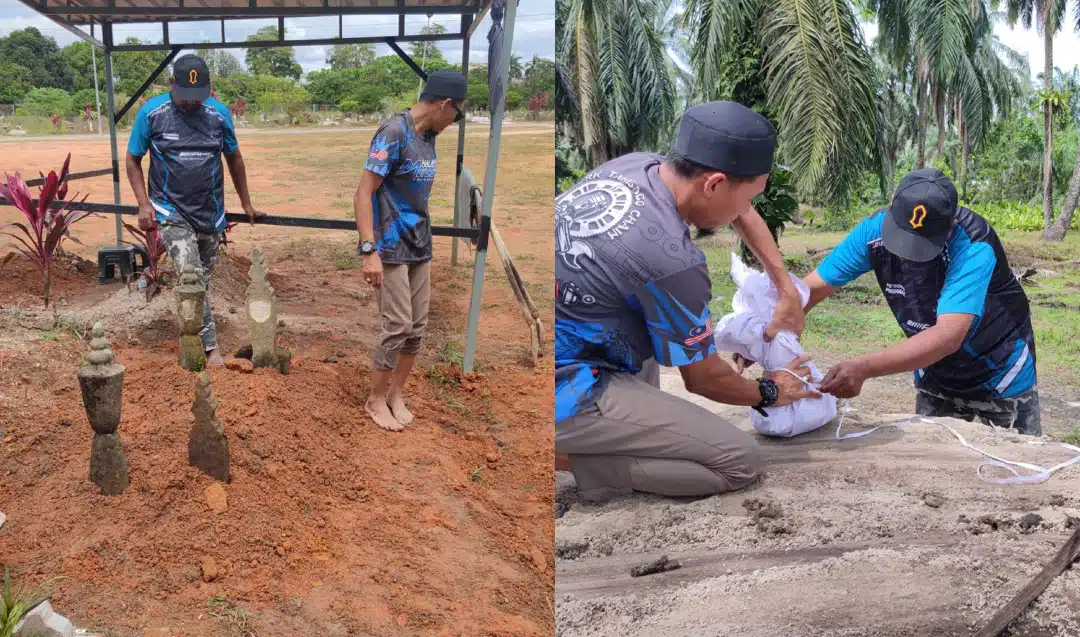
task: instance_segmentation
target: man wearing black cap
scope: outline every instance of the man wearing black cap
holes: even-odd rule
[[[766,118],[734,102],[712,102],[690,108],[681,119],[677,141],[667,157],[637,152],[609,161],[556,199],[555,445],[558,454],[567,454],[582,499],[597,502],[638,490],[671,496],[707,495],[745,487],[760,473],[759,449],[751,436],[706,409],[659,389],[659,365],[679,368],[688,391],[725,404],[765,407],[784,405],[815,394],[791,373],[766,373],[758,380],[745,379],[717,354],[712,335],[711,283],[704,255],[691,241],[690,226],[711,230],[730,223],[761,260],[783,296],[765,336],[770,339],[783,329],[801,333],[803,322],[801,300],[766,225],[750,204],[762,192],[771,169],[776,142],[775,132]],[[805,355],[788,365],[799,377],[808,377]]]
[[[226,227],[224,203],[224,184],[220,157],[224,156],[241,203],[251,222],[265,214],[253,208],[248,191],[245,165],[237,143],[233,122],[228,107],[210,95],[210,76],[206,63],[195,55],[184,55],[174,62],[171,92],[150,99],[140,108],[130,135],[125,165],[128,178],[139,207],[139,227],[147,232],[160,226],[161,235],[178,275],[188,263],[194,264],[200,284],[207,288],[215,265],[220,237]],[[204,303],[203,327],[200,333],[209,365],[222,365],[208,293]],[[148,192],[140,160],[147,152],[151,154]]]
[[[429,75],[417,104],[382,123],[371,143],[354,201],[354,210],[359,236],[357,252],[362,256],[364,279],[375,287],[382,321],[380,340],[372,355],[374,368],[366,410],[380,428],[398,432],[413,419],[403,400],[403,388],[418,353],[426,325],[430,298],[430,266],[432,246],[428,201],[436,171],[435,136],[464,117],[461,111],[467,92],[467,84],[463,74],[452,71],[438,71]]]
[[[927,416],[952,416],[972,421],[976,416],[986,424],[1017,429],[1021,434],[1042,435],[1036,377],[1036,354],[1028,301],[1020,283],[1012,273],[1003,248],[990,224],[978,214],[957,205],[957,190],[941,171],[928,168],[911,172],[901,180],[890,206],[860,223],[805,280],[812,292],[807,311],[838,288],[872,270],[907,340],[880,351],[845,361],[831,368],[819,388],[840,398],[858,396],[865,379],[904,372],[914,372],[917,414]]]

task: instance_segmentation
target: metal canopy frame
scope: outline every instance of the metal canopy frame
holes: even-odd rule
[[[462,41],[462,73],[468,74],[470,39],[490,7],[492,0],[60,0],[18,0],[66,30],[104,51],[112,168],[68,174],[67,181],[111,174],[113,178],[114,204],[80,203],[77,208],[115,214],[117,246],[123,243],[122,215],[138,214],[137,206],[122,205],[116,125],[184,48],[231,49],[348,44],[385,43],[423,79],[427,75],[397,43],[402,42]],[[458,239],[477,242],[463,369],[468,374],[473,367],[497,161],[500,147],[504,104],[500,102],[494,110],[488,144],[488,158],[480,229],[469,228],[467,210],[459,210],[458,192],[462,170],[466,120],[459,123],[454,192],[454,226],[432,226],[433,235],[454,237],[451,264],[457,264]],[[123,107],[116,109],[112,53],[127,51],[168,51],[161,63]],[[398,34],[393,36],[343,37],[343,17],[347,15],[398,15]],[[285,18],[337,16],[339,29],[338,38],[285,39]],[[220,21],[221,39],[216,43],[170,43],[169,23],[183,21]],[[277,18],[278,39],[255,42],[227,40],[226,23],[230,21]],[[458,33],[430,34],[405,34],[406,15],[460,14],[461,26]],[[113,35],[114,25],[161,24],[160,44],[115,45]],[[341,230],[354,229],[354,221],[297,217],[267,216],[259,224]],[[504,60],[502,86],[508,86],[508,71],[517,0],[507,0],[503,45],[499,55]],[[246,216],[230,212],[228,221],[247,221]],[[101,40],[95,36],[95,28],[100,28]],[[90,33],[76,27],[89,25]],[[1,197],[0,204],[11,205]],[[27,185],[39,185],[33,179]]]

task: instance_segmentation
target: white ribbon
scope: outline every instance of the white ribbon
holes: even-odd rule
[[[1048,481],[1058,470],[1080,463],[1080,447],[1061,442],[1037,440],[1025,441],[1027,445],[1062,447],[1078,454],[1070,459],[1049,467],[1018,461],[1004,459],[971,445],[959,432],[947,425],[930,418],[919,416],[895,423],[880,424],[865,430],[842,435],[840,433],[846,413],[850,410],[850,399],[845,399],[841,408],[835,433],[836,440],[848,440],[868,435],[880,429],[892,427],[898,428],[917,423],[936,425],[945,428],[965,447],[987,458],[976,470],[978,477],[985,483],[1002,485],[1007,484],[1035,484]],[[993,466],[1004,469],[1012,473],[1012,477],[1000,478],[989,478],[983,475],[984,468]],[[802,378],[790,370],[783,368],[782,370],[794,376],[807,385],[818,390],[818,387]],[[1024,469],[1028,473],[1022,473],[1016,468]]]

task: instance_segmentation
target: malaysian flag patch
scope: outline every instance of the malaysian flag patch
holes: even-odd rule
[[[378,161],[385,161],[389,156],[389,152],[385,149],[382,149],[369,153],[369,158]]]
[[[684,345],[688,346],[694,346],[702,342],[712,334],[711,317],[706,319],[705,324],[697,326],[691,329],[689,333],[689,337],[684,341]]]

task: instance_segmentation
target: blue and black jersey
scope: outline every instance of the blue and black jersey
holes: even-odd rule
[[[234,153],[239,149],[229,108],[215,98],[208,98],[200,109],[192,113],[186,113],[174,105],[169,93],[150,98],[139,110],[128,142],[128,152],[139,158],[150,152],[150,164],[148,178],[148,195],[155,210],[157,222],[185,225],[199,233],[215,233],[225,230],[224,185],[221,155]]]
[[[906,336],[910,337],[936,324],[936,316],[953,313],[971,314],[974,320],[964,343],[957,351],[925,369],[914,372],[916,387],[939,395],[974,400],[991,400],[1016,396],[1036,386],[1036,356],[1028,299],[1008,264],[1005,252],[993,229],[985,219],[962,206],[942,255],[930,262],[916,263],[891,254],[882,246],[881,229],[886,212],[882,211],[863,221],[830,253],[816,271],[829,286],[842,286],[872,270],[898,323]]]
[[[663,156],[634,152],[601,165],[555,201],[556,248],[555,363],[555,422],[559,422],[579,413],[597,401],[614,373],[637,374],[651,357],[661,366],[680,367],[698,362],[716,353],[709,305],[713,293],[704,254],[692,243],[689,228],[679,215],[672,195],[658,175]]]
[[[417,132],[411,112],[407,110],[383,122],[373,138],[364,168],[382,177],[382,184],[373,198],[374,227],[377,249],[383,262],[389,264],[406,264],[426,262],[432,260],[432,239],[428,203],[436,171],[435,135],[431,133],[422,135]]]

